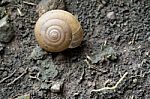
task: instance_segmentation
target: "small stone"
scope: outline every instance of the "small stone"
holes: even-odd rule
[[[102,4],[104,4],[104,6],[107,2],[107,0],[101,0]]]
[[[56,92],[57,93],[61,92],[63,83],[61,82],[56,82],[53,86],[52,84],[51,90],[52,92]]]
[[[5,77],[8,76],[8,72],[6,71],[5,71],[1,74]]]
[[[144,55],[149,56],[150,52],[150,51],[144,53],[146,54]]]
[[[0,20],[0,42],[10,42],[10,41],[14,35],[13,30],[12,32],[12,28],[10,24],[10,23],[7,22],[8,18],[8,15],[4,17]]]
[[[75,92],[73,96],[75,97],[79,96],[81,92],[76,92],[76,94]]]
[[[26,70],[22,67],[21,66],[18,70],[18,71],[20,74],[24,72]]]
[[[116,17],[115,12],[110,12],[108,13],[107,14],[107,18],[111,19],[115,19]]]
[[[138,80],[135,78],[134,80],[133,78],[133,83],[137,83]]]
[[[44,97],[43,91],[38,91],[37,94],[38,96],[43,97]],[[41,99],[41,98],[40,97],[40,99]],[[43,98],[42,97],[42,99],[43,99]]]

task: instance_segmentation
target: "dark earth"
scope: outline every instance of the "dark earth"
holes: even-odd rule
[[[39,17],[38,12],[38,6],[41,0],[0,0],[0,19],[6,23],[4,28],[0,28],[0,95],[0,99],[68,99],[150,99],[150,0],[64,0],[65,10],[75,15],[81,23],[84,33],[84,39],[82,43],[78,48],[72,49],[68,49],[62,52],[56,53],[49,53],[40,48],[34,36],[34,27],[36,22]],[[57,10],[57,7],[53,8]],[[2,24],[1,20],[0,24]]]

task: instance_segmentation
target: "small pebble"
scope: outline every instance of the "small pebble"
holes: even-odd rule
[[[61,92],[62,88],[62,84],[64,84],[60,82],[56,82],[53,86],[52,84],[51,90],[52,92],[56,92],[57,93]]]
[[[80,92],[76,92],[76,94],[75,92],[73,96],[76,97],[80,95]]]
[[[134,80],[133,78],[133,83],[137,83],[138,80],[135,78]]]
[[[6,71],[5,70],[2,74],[2,76],[6,77],[7,75],[8,77],[8,72]]]
[[[107,18],[110,19],[115,19],[116,17],[115,12],[110,12],[108,13],[107,14]]]
[[[14,33],[12,29],[11,24],[7,22],[8,18],[8,16],[3,17],[0,21],[0,42],[10,42],[10,41],[14,35],[13,33]]]
[[[20,74],[24,72],[26,70],[22,67],[21,66],[18,70],[18,71]]]

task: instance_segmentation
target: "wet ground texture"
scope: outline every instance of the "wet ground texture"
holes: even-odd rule
[[[80,47],[73,49],[68,49],[59,53],[49,53],[40,48],[34,36],[34,27],[37,20],[39,18],[38,7],[40,0],[1,0],[0,3],[0,76],[0,99],[13,99],[18,97],[18,99],[40,99],[150,99],[150,0],[65,0],[64,3],[63,9],[72,13],[80,21],[84,31],[84,39]],[[55,10],[57,8],[50,8]]]

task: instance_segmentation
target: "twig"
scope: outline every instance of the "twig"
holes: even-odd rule
[[[2,79],[0,82],[1,84],[3,82],[12,76],[13,76],[16,71],[16,68],[10,75]]]
[[[18,7],[17,10],[20,16],[24,16],[23,15],[20,9]]]
[[[11,82],[6,85],[8,86],[14,83],[15,82],[27,73],[28,68],[26,68],[24,72],[19,76],[16,78]]]
[[[29,77],[33,79],[36,79],[41,82],[41,79],[39,78],[40,72],[38,72],[36,76],[34,76],[30,75]]]
[[[35,76],[30,76],[32,75],[28,76],[33,79],[38,79],[36,80],[41,81],[41,79]]]
[[[31,6],[36,6],[36,4],[34,3],[23,1],[24,4],[33,5]]]
[[[134,99],[134,96],[132,94],[131,99]]]
[[[90,65],[89,61],[87,59],[83,60],[85,61],[87,65]]]
[[[105,40],[103,45],[106,46],[108,41],[106,40]]]
[[[119,80],[115,85],[116,86],[108,87],[104,87],[100,89],[93,90],[90,92],[99,92],[105,90],[112,90],[116,89],[121,82],[126,76],[128,73],[127,71]]]
[[[91,66],[88,60],[87,59],[84,60],[90,69]]]
[[[136,37],[137,36],[136,33],[133,35],[133,38],[131,42],[131,44],[134,44]]]
[[[85,68],[83,66],[83,71],[80,78],[78,82],[80,84],[82,81],[84,77],[85,73]]]
[[[90,60],[91,61],[92,61],[91,57],[88,55],[86,55],[86,59]]]

